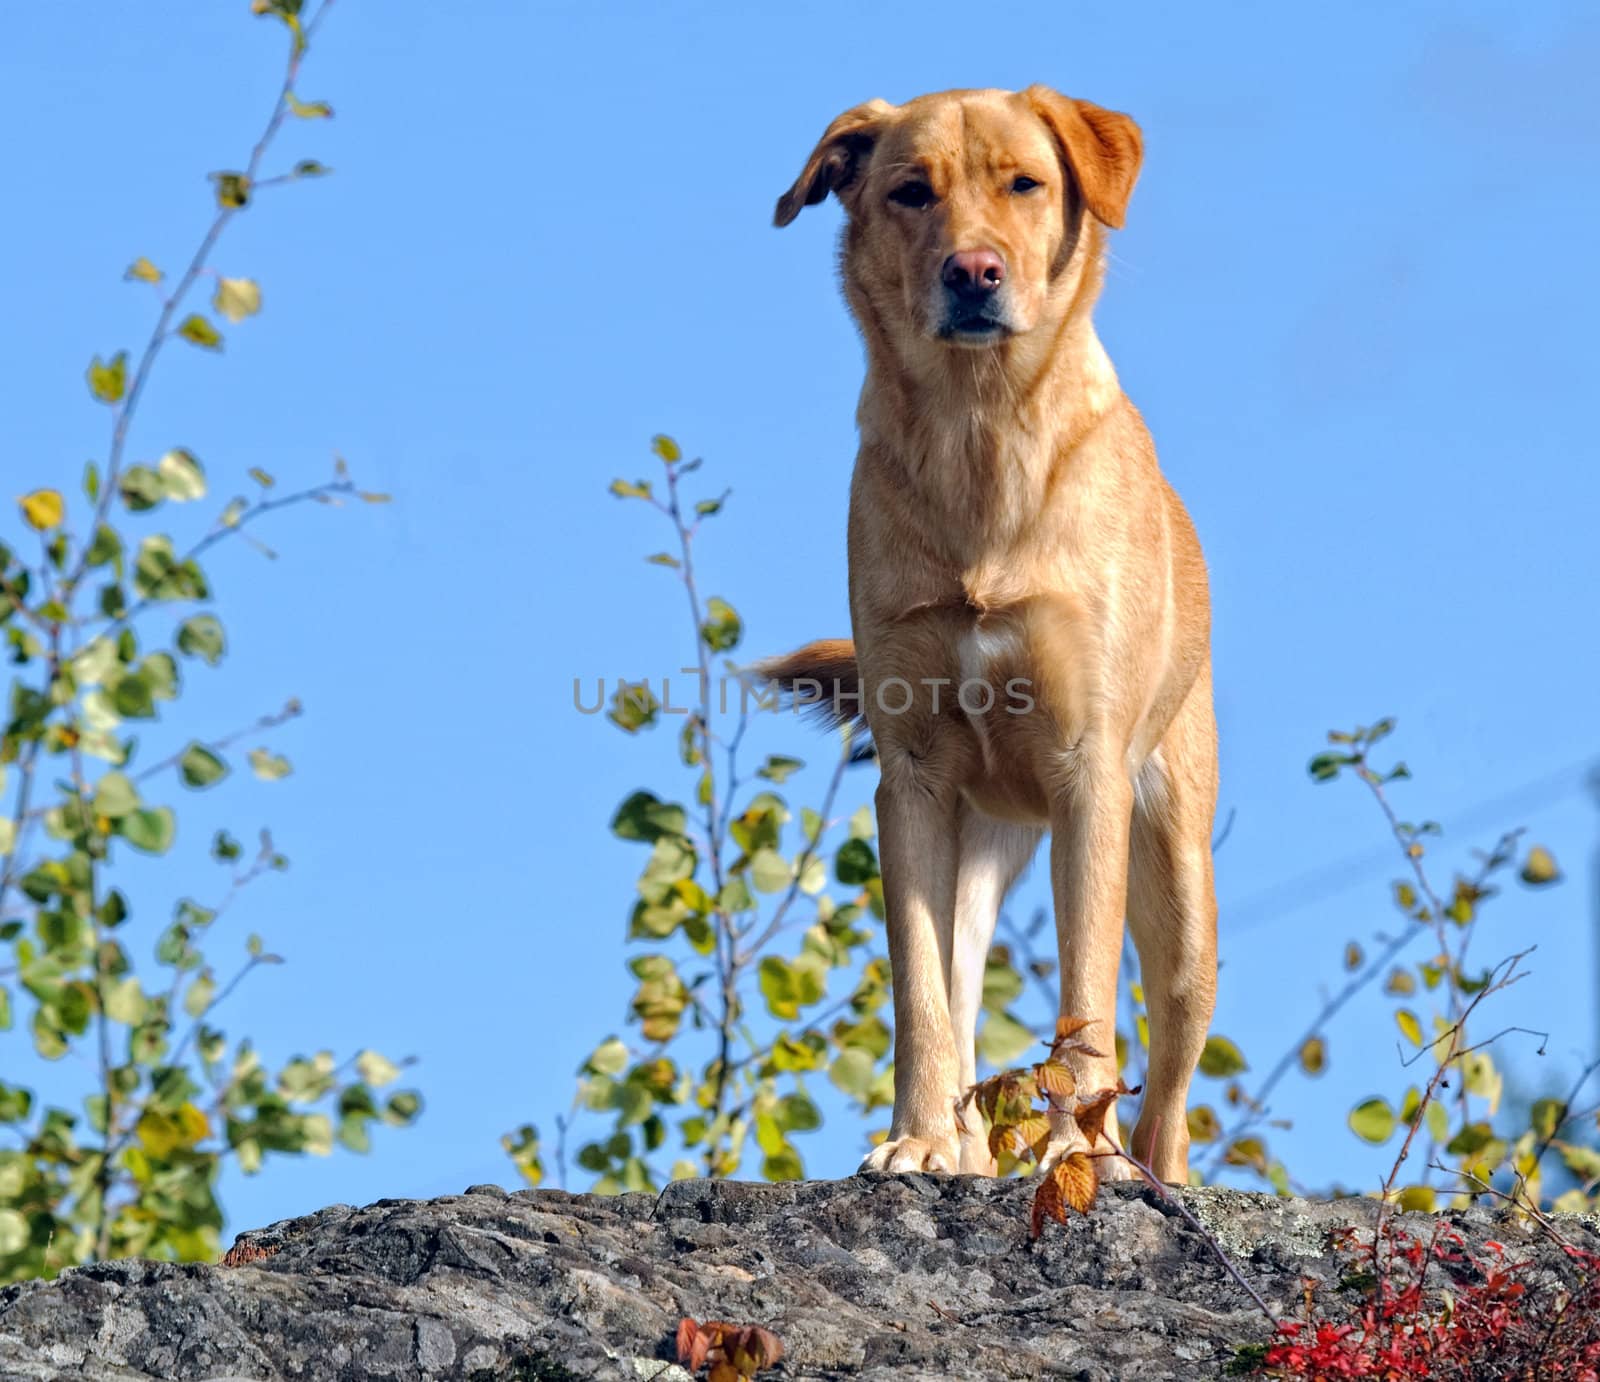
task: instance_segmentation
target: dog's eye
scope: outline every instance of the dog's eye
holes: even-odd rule
[[[1020,175],[1014,181],[1011,188],[1012,192],[1018,194],[1029,192],[1035,189],[1041,185],[1039,181],[1025,175]]]
[[[897,204],[913,209],[923,209],[930,205],[935,198],[932,189],[925,181],[913,180],[900,185],[889,193],[889,199]]]

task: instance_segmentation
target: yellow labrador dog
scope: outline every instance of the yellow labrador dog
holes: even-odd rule
[[[1092,323],[1109,228],[1121,227],[1143,155],[1140,130],[1129,117],[1037,85],[1022,91],[956,90],[895,105],[873,100],[835,118],[775,210],[779,227],[833,192],[844,205],[843,284],[868,354],[847,532],[853,640],[815,642],[758,670],[802,697],[830,699],[837,719],[865,716],[881,763],[877,803],[896,1027],[896,1092],[891,1134],[864,1162],[869,1170],[993,1172],[979,1116],[962,1102],[975,1077],[974,1037],[985,961],[1001,903],[1047,829],[1061,968],[1060,1013],[1094,1020],[1086,1035],[1110,1052],[1124,916],[1140,953],[1150,1019],[1149,1079],[1132,1146],[1168,1182],[1187,1178],[1186,1096],[1213,1010],[1216,964],[1211,836],[1217,784],[1206,568],[1190,517],[1161,473],[1144,421],[1125,395]],[[1083,1091],[1116,1083],[1110,1054],[1079,1067]],[[1078,1129],[1065,1117],[1052,1130],[1050,1160],[1084,1147]]]

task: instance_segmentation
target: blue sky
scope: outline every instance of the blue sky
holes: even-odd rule
[[[1136,115],[1148,156],[1098,313],[1104,340],[1198,526],[1212,567],[1224,809],[1238,814],[1218,864],[1223,972],[1217,1025],[1265,1066],[1308,1020],[1347,940],[1391,926],[1382,823],[1354,787],[1312,787],[1303,768],[1325,729],[1393,713],[1416,781],[1397,790],[1402,812],[1447,823],[1441,870],[1506,825],[1526,824],[1567,867],[1567,886],[1535,898],[1513,886],[1486,921],[1483,958],[1537,941],[1534,976],[1502,999],[1502,1020],[1553,1028],[1549,1058],[1513,1062],[1531,1088],[1561,1082],[1596,1043],[1595,812],[1581,769],[1600,753],[1594,418],[1600,25],[1580,5],[1265,7],[1014,5],[976,20],[969,5],[469,4],[340,0],[300,86],[339,117],[287,131],[281,157],[317,156],[338,174],[264,198],[228,235],[217,265],[262,282],[265,312],[232,331],[223,358],[175,349],[159,375],[132,448],[141,459],[187,444],[221,488],[256,464],[293,483],[323,478],[335,448],[392,507],[292,514],[269,534],[278,562],[236,546],[212,565],[235,652],[189,699],[196,724],[220,733],[298,694],[310,713],[279,739],[297,773],[275,787],[239,782],[206,808],[242,827],[267,820],[295,867],[242,898],[231,926],[262,932],[291,962],[239,993],[229,1023],[280,1055],[310,1044],[416,1054],[429,1109],[416,1131],[381,1138],[372,1157],[311,1161],[228,1187],[233,1227],[379,1195],[443,1193],[510,1175],[498,1133],[566,1106],[576,1063],[624,1014],[622,934],[637,859],[605,829],[622,796],[671,772],[667,736],[637,742],[571,710],[572,679],[671,671],[686,654],[676,587],[638,557],[663,545],[647,514],[604,493],[612,476],[647,473],[649,436],[668,430],[735,494],[702,553],[707,585],[739,606],[755,653],[847,630],[843,530],[861,352],[833,282],[834,203],[775,232],[770,209],[833,114],[870,96],[1043,81]],[[12,14],[0,68],[16,117],[0,256],[7,306],[0,408],[7,490],[71,483],[105,445],[105,418],[81,384],[88,357],[143,340],[152,304],[119,274],[137,254],[175,266],[208,216],[206,172],[243,159],[277,78],[279,42],[245,5],[184,0],[131,20],[125,6],[90,0]],[[1290,1166],[1309,1183],[1371,1175],[1342,1119],[1352,1101],[1399,1085],[1388,1009],[1368,1003],[1332,1031],[1330,1074],[1288,1097]],[[860,1157],[859,1128],[840,1124],[804,1142],[812,1173],[842,1174]],[[210,886],[198,809],[168,876],[181,889]],[[785,726],[786,746],[821,763],[826,747]],[[1044,896],[1036,874],[1014,906],[1023,915]],[[869,769],[850,777],[851,802],[871,796]]]

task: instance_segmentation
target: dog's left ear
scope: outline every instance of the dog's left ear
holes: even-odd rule
[[[1089,211],[1110,228],[1121,228],[1141,164],[1143,145],[1140,129],[1131,117],[1081,100],[1070,98],[1044,85],[1029,86],[1022,94],[1059,141],[1065,159],[1081,189]]]
[[[830,191],[839,191],[855,179],[878,134],[884,119],[897,108],[882,99],[873,99],[844,112],[832,122],[811,154],[795,184],[777,201],[773,223],[781,228],[792,222],[804,207],[822,202]]]

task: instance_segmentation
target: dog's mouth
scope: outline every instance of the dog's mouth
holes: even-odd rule
[[[947,319],[940,331],[941,338],[965,345],[986,345],[999,340],[1011,334],[1010,328],[996,317],[982,312],[974,312]]]

